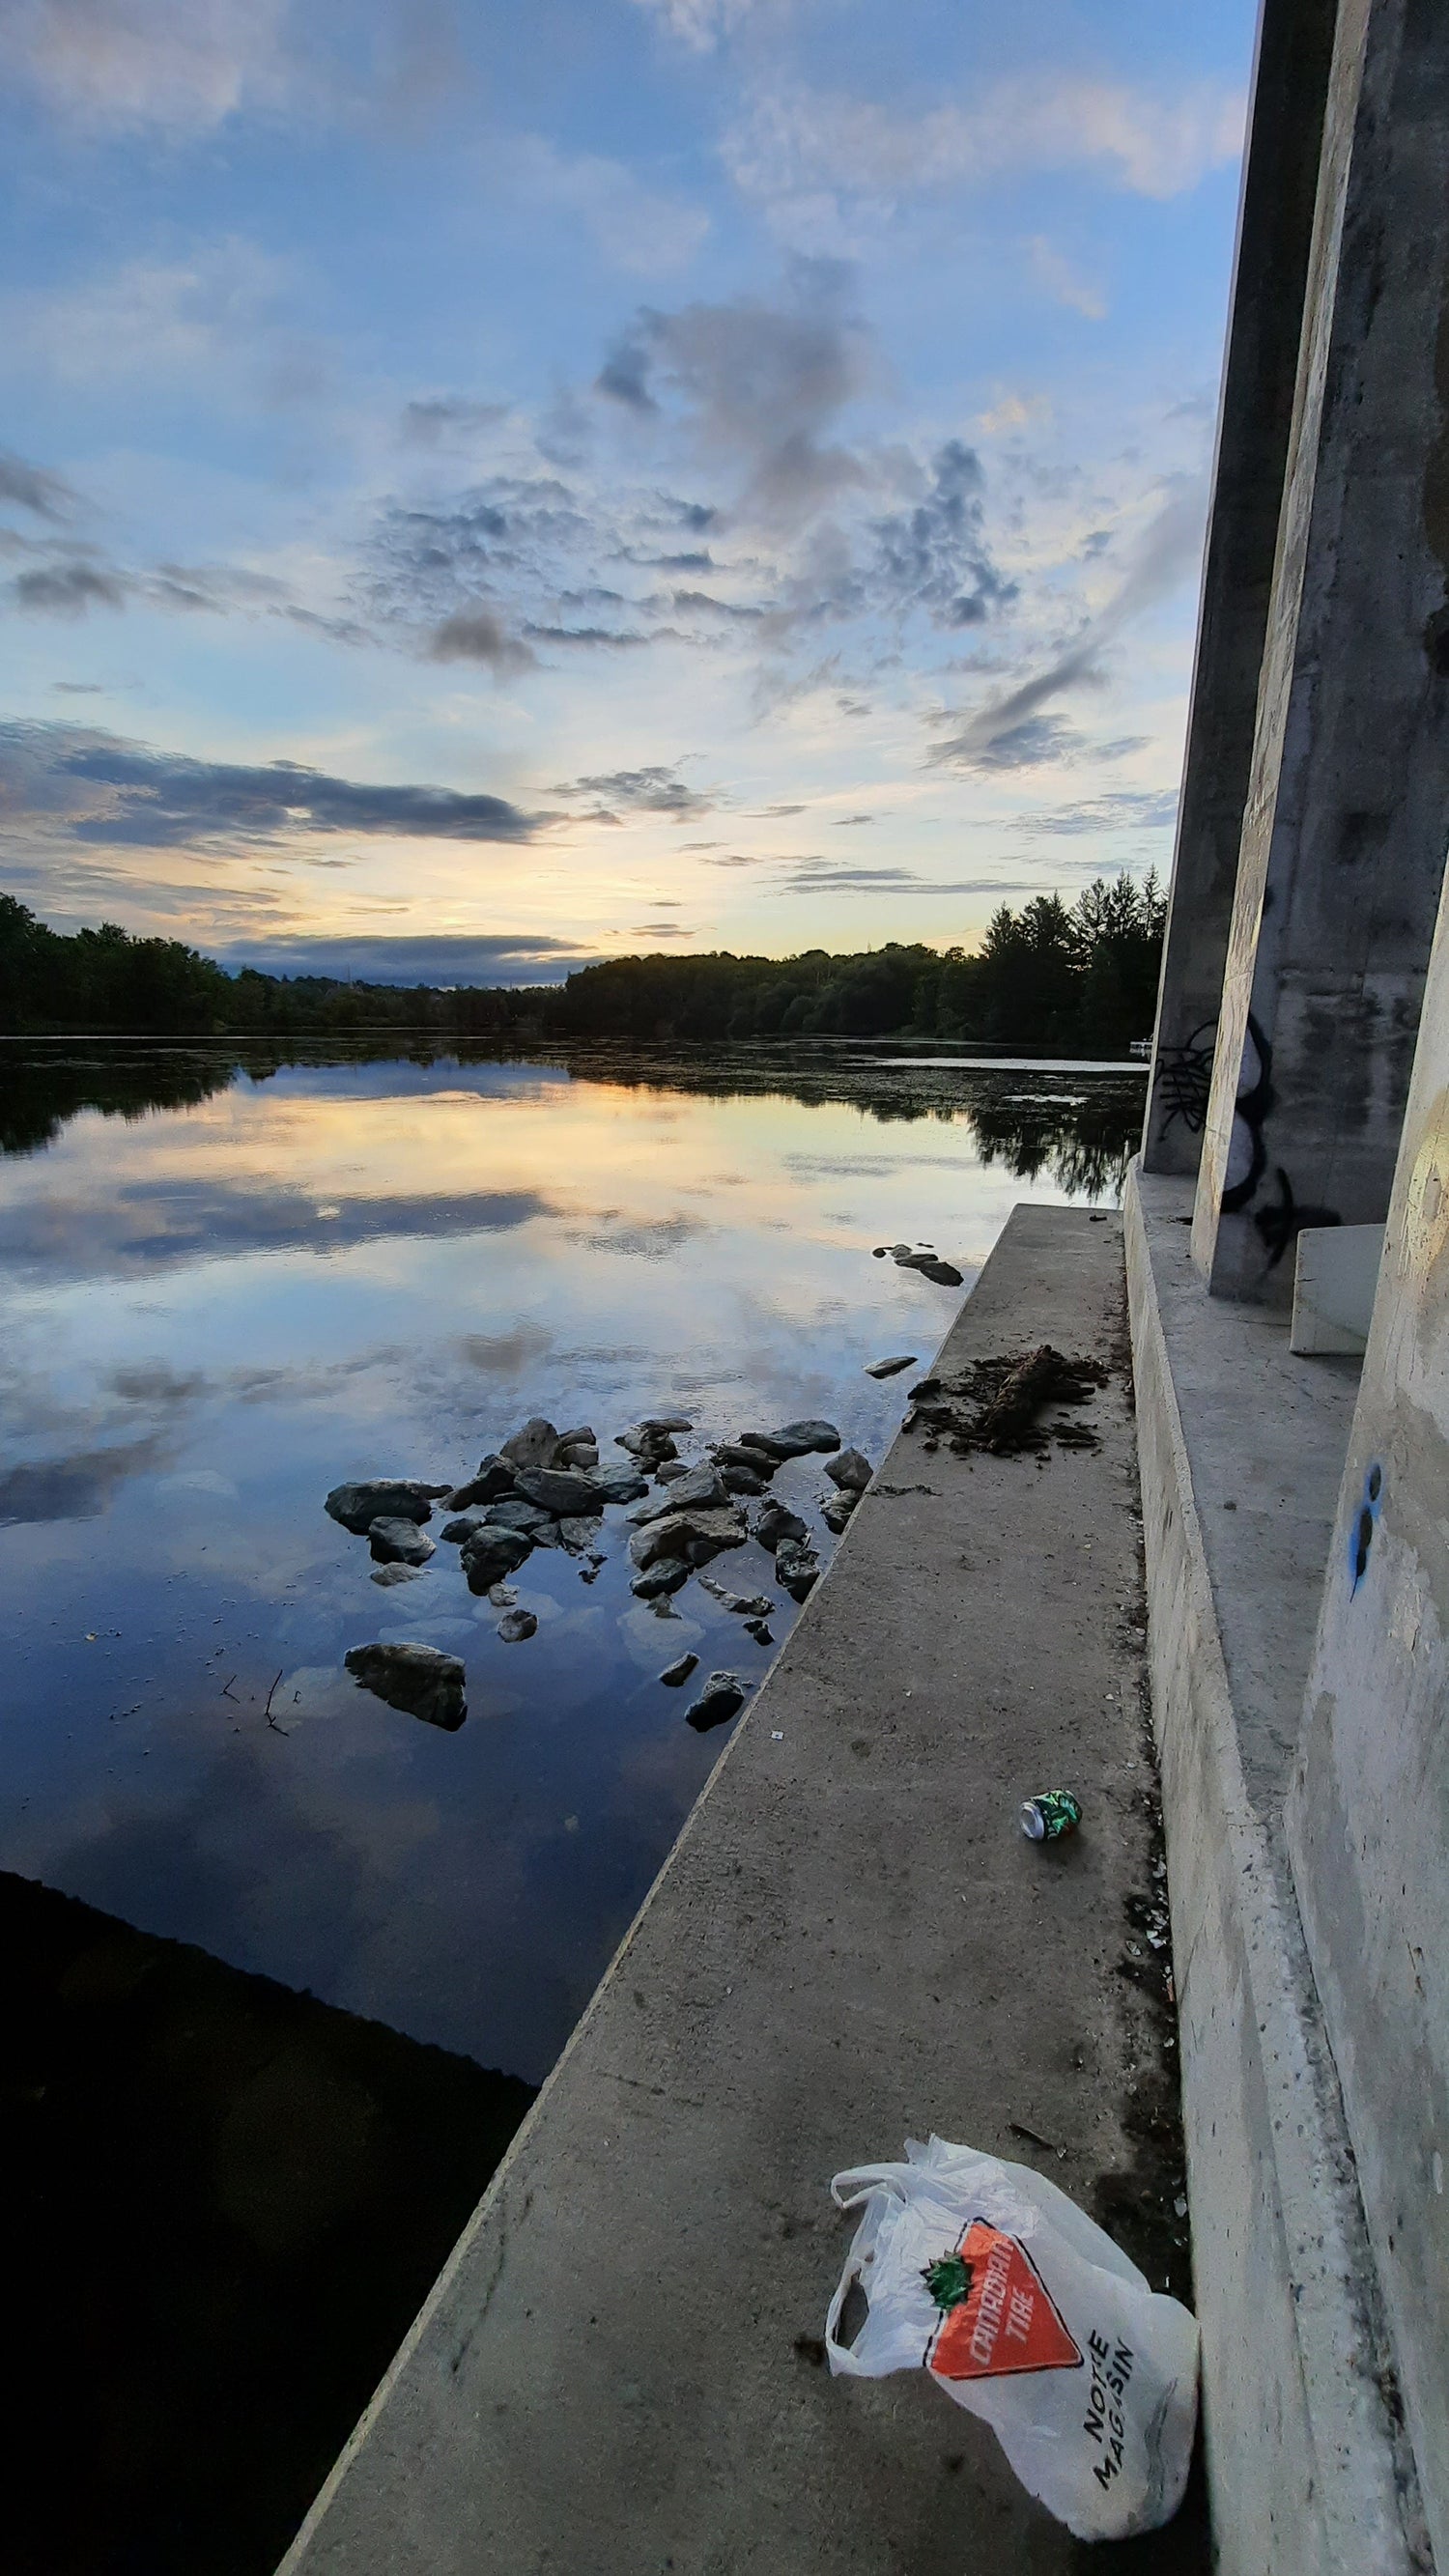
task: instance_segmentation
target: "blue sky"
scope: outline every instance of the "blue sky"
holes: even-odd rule
[[[8,352],[0,456],[0,881],[61,927],[108,917],[263,964],[519,981],[636,948],[868,947],[892,937],[972,944],[998,901],[1169,858],[1252,38],[1246,0],[720,0],[297,0],[11,0],[0,21],[0,335]]]

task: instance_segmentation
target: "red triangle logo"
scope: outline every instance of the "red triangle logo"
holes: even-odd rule
[[[926,2367],[945,2380],[960,2380],[1081,2366],[1083,2358],[1025,2250],[1017,2240],[979,2219],[971,2221],[952,2256],[926,2269],[927,2282],[944,2312],[924,2356]]]

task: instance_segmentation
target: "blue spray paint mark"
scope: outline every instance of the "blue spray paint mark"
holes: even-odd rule
[[[1384,1472],[1380,1462],[1374,1462],[1366,1469],[1360,1503],[1350,1522],[1348,1537],[1348,1551],[1352,1598],[1366,1573],[1374,1534],[1382,1504]]]

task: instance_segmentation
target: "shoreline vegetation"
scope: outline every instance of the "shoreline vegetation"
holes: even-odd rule
[[[1120,1058],[1152,1028],[1166,903],[1154,871],[1140,884],[1124,872],[1114,880],[1096,879],[1069,908],[1055,893],[996,911],[978,951],[893,942],[851,955],[813,949],[784,960],[720,953],[628,956],[577,969],[558,985],[510,988],[353,983],[336,977],[276,977],[246,966],[233,973],[180,941],[134,937],[113,923],[64,935],[51,929],[12,896],[0,894],[0,1035],[40,1037],[74,1032],[277,1040],[344,1040],[394,1031],[460,1041],[734,1043],[807,1037],[942,1039],[1042,1056]]]

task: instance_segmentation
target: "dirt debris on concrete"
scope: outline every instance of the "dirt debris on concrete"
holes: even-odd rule
[[[978,1449],[994,1455],[1045,1454],[1051,1446],[1096,1448],[1098,1435],[1086,1424],[1047,1418],[1059,1408],[1082,1405],[1108,1384],[1110,1372],[1105,1364],[1091,1357],[1069,1358],[1047,1343],[1020,1357],[1001,1355],[982,1358],[960,1377],[928,1377],[910,1391],[911,1408],[902,1427],[909,1432],[922,1425],[937,1442],[944,1437],[959,1455]]]

